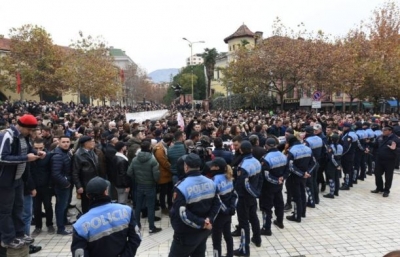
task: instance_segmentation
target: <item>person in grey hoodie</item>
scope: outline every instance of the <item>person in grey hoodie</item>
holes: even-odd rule
[[[140,217],[141,206],[143,206],[143,201],[146,200],[146,205],[148,210],[149,234],[160,232],[162,228],[158,228],[154,225],[155,213],[156,187],[160,176],[159,165],[158,163],[152,154],[151,142],[148,140],[143,140],[140,145],[141,150],[137,155],[132,161],[128,169],[128,174],[131,178],[135,180],[137,188],[136,189],[136,201],[135,216]],[[140,220],[138,217],[138,226],[141,227]]]

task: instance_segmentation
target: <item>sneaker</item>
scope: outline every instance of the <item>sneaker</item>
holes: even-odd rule
[[[49,226],[48,228],[47,226],[47,230],[48,234],[54,234],[55,232],[55,228],[53,226]]]
[[[269,230],[265,228],[261,228],[260,233],[262,235],[271,236],[272,234],[272,232],[269,228]]]
[[[301,223],[301,219],[296,219],[294,216],[294,215],[290,216],[286,216],[286,218],[287,220],[299,223]]]
[[[27,245],[33,244],[32,243],[36,240],[31,237],[27,235],[22,236],[24,237],[18,237],[16,238],[22,241]]]
[[[33,232],[32,233],[32,237],[35,237],[39,235],[42,231],[42,229],[40,228],[35,228]]]
[[[161,217],[159,217],[155,216],[154,219],[154,221],[160,221],[161,219]]]
[[[4,248],[17,249],[21,249],[25,244],[22,240],[18,239],[14,239],[12,242],[7,244],[3,242],[1,242],[1,246]]]
[[[72,231],[66,230],[62,231],[57,231],[57,234],[60,235],[64,236],[67,235],[71,235],[72,233]]]
[[[163,228],[159,228],[155,227],[154,228],[149,230],[149,233],[152,234],[157,233],[163,230],[161,229]]]
[[[38,252],[43,248],[40,246],[36,246],[30,245],[29,248],[29,254],[33,254]]]
[[[284,229],[284,227],[283,223],[280,223],[276,220],[274,220],[273,223],[275,225],[281,229]]]
[[[324,198],[327,198],[334,199],[334,195],[328,194],[323,195]]]
[[[244,253],[241,249],[237,249],[233,251],[233,255],[236,256],[243,256],[247,257],[251,255],[248,253]]]
[[[261,241],[259,242],[257,242],[254,238],[253,236],[251,239],[251,241],[254,245],[255,244],[256,247],[261,247]]]

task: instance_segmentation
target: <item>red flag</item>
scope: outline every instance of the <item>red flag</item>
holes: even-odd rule
[[[124,70],[122,69],[121,68],[120,73],[121,82],[124,83],[124,78],[125,80],[124,75]]]
[[[18,94],[20,94],[21,90],[21,79],[20,74],[18,71],[16,74],[17,88],[17,90],[16,88]]]

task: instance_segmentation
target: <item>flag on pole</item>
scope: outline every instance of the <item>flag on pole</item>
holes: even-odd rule
[[[124,75],[124,71],[125,70],[121,69],[120,72],[121,83],[124,83],[124,78],[125,80]]]
[[[17,86],[16,90],[19,95],[21,91],[21,77],[19,72],[17,72],[16,75]]]

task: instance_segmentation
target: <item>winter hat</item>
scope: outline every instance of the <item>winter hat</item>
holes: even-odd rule
[[[38,125],[37,120],[34,116],[29,114],[25,114],[20,118],[19,119],[17,122],[19,126],[27,128],[36,128]]]

